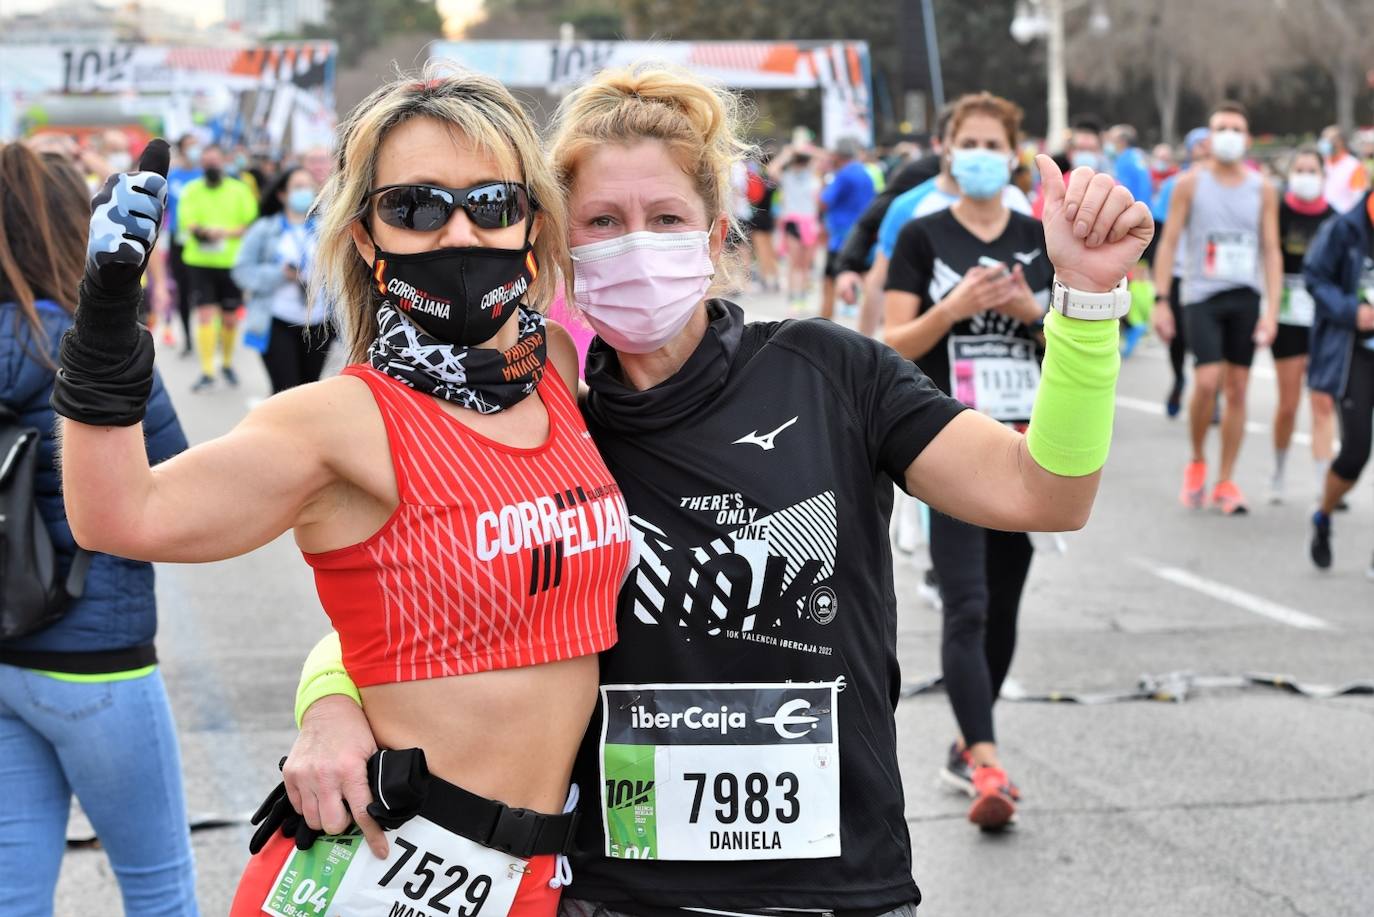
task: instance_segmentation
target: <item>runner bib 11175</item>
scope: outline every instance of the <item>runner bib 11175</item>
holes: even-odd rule
[[[1034,342],[1026,339],[997,335],[951,335],[947,341],[951,376],[950,390],[956,399],[982,413],[1000,421],[1024,421],[1030,418],[1040,377]]]
[[[605,855],[612,858],[672,860],[741,860],[821,858],[840,856],[838,693],[837,682],[794,684],[700,684],[608,685],[601,688],[604,714],[601,744],[602,808],[606,833]]]
[[[319,838],[309,850],[293,850],[261,908],[275,917],[388,917],[399,914],[447,915],[456,917],[506,917],[512,909],[527,861],[483,846],[448,831],[421,816],[415,816],[398,829],[387,832],[389,855],[385,860],[375,858],[359,833]]]

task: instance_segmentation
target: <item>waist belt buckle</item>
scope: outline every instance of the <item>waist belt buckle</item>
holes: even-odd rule
[[[498,816],[485,846],[509,854],[528,859],[541,826],[540,814],[523,808],[503,807]]]

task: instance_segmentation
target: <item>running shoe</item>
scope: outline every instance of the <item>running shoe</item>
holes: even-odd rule
[[[1180,501],[1186,508],[1199,509],[1203,507],[1206,494],[1207,465],[1205,461],[1195,461],[1189,463],[1186,467],[1183,487],[1180,494]]]
[[[211,389],[214,384],[214,379],[207,375],[202,374],[191,387],[192,393],[197,393]]]
[[[1166,400],[1165,406],[1166,410],[1166,415],[1171,419],[1176,418],[1182,410],[1182,404],[1183,386],[1181,382],[1175,384]]]
[[[1247,513],[1248,509],[1244,495],[1234,481],[1226,480],[1216,482],[1211,495],[1210,505],[1219,510],[1225,515],[1239,515]]]
[[[236,373],[231,367],[226,366],[221,369],[221,374],[225,382],[231,387],[237,387],[239,383]]]
[[[981,766],[974,769],[973,780],[976,795],[968,813],[969,820],[984,830],[1001,830],[1014,822],[1016,810],[1011,784],[1004,770],[996,767]]]
[[[1331,566],[1333,558],[1331,544],[1331,520],[1327,514],[1318,509],[1312,517],[1312,535],[1309,547],[1309,554],[1314,565],[1320,569],[1327,569]]]
[[[961,749],[958,742],[953,742],[950,747],[945,765],[941,768],[939,776],[942,783],[971,797],[977,796],[973,780],[975,766],[971,756],[967,749]]]

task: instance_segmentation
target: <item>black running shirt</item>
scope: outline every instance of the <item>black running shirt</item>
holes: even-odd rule
[[[908,222],[899,236],[890,264],[886,288],[914,294],[920,298],[920,311],[928,311],[958,285],[967,271],[980,263],[980,258],[989,258],[1012,268],[1019,263],[1029,287],[1042,307],[1047,307],[1055,270],[1046,253],[1044,230],[1039,220],[1013,211],[1002,235],[988,243],[969,233],[949,209]],[[1026,347],[1037,361],[1041,351],[1036,327],[993,311],[988,311],[958,323],[927,353],[914,361],[941,390],[967,403],[972,400],[959,387],[982,383],[1005,388],[998,393],[1003,403],[1027,405],[1033,395],[1033,385],[1019,392],[1007,390],[1021,382],[1011,378],[1016,357],[1024,357]],[[995,361],[975,380],[965,370],[977,364],[979,359]],[[997,418],[1006,421],[1028,421],[1030,416],[1012,416],[1017,410]],[[1025,345],[999,345],[998,339],[1024,340]],[[958,379],[952,379],[951,350],[957,350],[955,360]]]
[[[859,911],[918,901],[897,758],[894,715],[900,683],[889,527],[893,482],[962,408],[939,392],[913,365],[879,343],[822,320],[744,325],[738,306],[712,301],[709,338],[679,374],[716,392],[688,411],[694,393],[610,417],[598,409],[598,384],[589,359],[588,425],[627,501],[638,555],[619,597],[619,643],[600,657],[603,696],[575,766],[583,815],[569,896],[640,914],[667,908],[836,910]],[[716,348],[718,367],[702,355],[733,324],[736,345]],[[778,855],[824,850],[824,857]]]

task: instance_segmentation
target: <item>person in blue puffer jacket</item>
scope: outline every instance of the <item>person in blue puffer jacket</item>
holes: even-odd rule
[[[1309,344],[1308,385],[1313,392],[1325,392],[1335,398],[1340,422],[1341,448],[1328,470],[1319,507],[1313,515],[1309,554],[1314,564],[1323,570],[1332,566],[1331,515],[1346,494],[1354,487],[1370,456],[1374,430],[1374,194],[1367,193],[1355,208],[1322,224],[1309,247],[1303,263],[1304,280],[1316,306]],[[1374,559],[1366,573],[1374,581]]]
[[[0,902],[7,917],[51,914],[65,843],[71,796],[74,792],[95,829],[119,882],[125,915],[197,915],[194,872],[175,727],[153,646],[157,623],[152,565],[104,554],[92,555],[83,593],[59,621],[35,633],[0,643],[0,779],[5,801],[0,807]],[[71,326],[85,260],[89,206],[86,185],[66,160],[13,143],[0,148],[0,400],[25,424],[44,432],[33,491],[65,574],[77,550],[66,517],[56,465],[55,416],[49,405],[62,334]],[[160,378],[155,377],[144,424],[150,461],[157,462],[183,451],[188,444]]]

